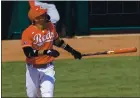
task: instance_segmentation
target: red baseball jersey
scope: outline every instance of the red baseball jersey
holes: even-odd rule
[[[43,30],[38,29],[36,26],[32,25],[30,25],[27,29],[26,28],[22,34],[22,38],[21,41],[22,47],[26,47],[29,46],[33,48],[35,50],[41,50],[52,49],[53,47],[53,41],[58,38],[58,35],[53,24],[50,21],[47,25],[47,29]],[[54,59],[54,57],[45,55],[41,55],[37,57],[27,58],[26,57],[26,62],[32,64],[45,64],[53,61]]]

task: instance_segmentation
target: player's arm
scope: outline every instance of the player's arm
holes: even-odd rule
[[[32,42],[31,37],[32,37],[29,30],[27,28],[22,34],[21,45],[24,53],[27,58],[30,58],[35,56],[35,54],[32,48]]]
[[[53,31],[54,29],[54,43],[53,44],[58,47],[62,48],[73,55],[75,59],[81,59],[82,57],[81,53],[72,48],[72,47],[64,42],[64,40],[60,39],[57,32],[56,31],[55,27],[54,26],[53,24],[52,26]],[[51,21],[50,24],[52,24]]]
[[[41,49],[40,52],[37,50],[32,50],[34,49],[30,46],[24,46],[26,47],[22,47],[24,53],[27,58],[36,57],[40,55],[45,55],[46,50],[45,49],[42,53]]]
[[[25,56],[28,58],[34,57],[37,56],[33,50],[32,47],[28,46],[22,48]]]
[[[59,38],[58,37],[55,41],[54,39],[54,45],[58,47],[62,48],[73,55],[75,59],[81,59],[82,58],[81,53],[74,49],[69,45],[65,43],[65,41]]]
[[[32,47],[28,46],[26,47],[24,47],[22,48],[26,57],[28,58],[35,57],[42,55],[46,55],[50,56],[57,57],[59,56],[59,52],[56,50],[33,50]]]

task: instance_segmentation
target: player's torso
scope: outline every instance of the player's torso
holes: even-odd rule
[[[32,29],[31,30],[29,33],[31,34],[29,34],[32,41],[32,48],[35,50],[45,50],[52,49],[53,47],[53,43],[55,36],[54,31],[50,29],[43,29],[45,30],[36,29],[38,28],[34,26],[32,24],[31,27],[28,27]],[[52,61],[54,58],[46,55],[40,55],[40,56],[32,58],[33,59],[28,59],[27,57],[27,61],[28,63],[39,64],[45,64]]]

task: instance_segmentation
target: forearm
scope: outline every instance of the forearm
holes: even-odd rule
[[[54,45],[60,48],[62,48],[67,51],[70,52],[72,52],[73,48],[66,43],[65,42],[65,41],[60,39],[59,37],[58,40],[57,38],[54,42]]]
[[[23,49],[24,53],[27,58],[36,57],[42,55],[46,55],[50,56],[57,57],[59,56],[59,52],[56,50],[51,49],[49,50],[34,50],[30,47],[24,47]]]
[[[40,55],[43,55],[47,54],[47,50],[43,50],[37,51],[39,50],[33,50],[32,47],[24,47],[23,49],[24,53],[27,58],[36,57]]]
[[[50,50],[37,50],[36,53],[35,51],[36,55],[46,55],[50,56],[57,57],[59,56],[59,52],[58,51],[53,49],[48,49]]]
[[[81,59],[82,57],[81,53],[72,48],[72,47],[64,42],[64,40],[62,40],[58,38],[58,39],[55,40],[54,43],[55,46],[63,48],[65,50],[73,55],[75,59]]]
[[[58,38],[58,39],[54,41],[54,45],[63,49],[67,51],[68,52],[72,53],[73,54],[76,50],[69,45],[70,44],[65,43],[65,41]]]
[[[37,56],[34,52],[32,48],[33,47],[23,47],[23,51],[26,57],[29,58]]]

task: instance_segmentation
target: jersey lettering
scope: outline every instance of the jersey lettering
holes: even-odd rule
[[[33,38],[34,42],[32,43],[35,44],[39,46],[43,45],[45,42],[52,42],[54,37],[54,33],[49,31],[48,32],[48,33],[44,35],[38,34],[40,33],[36,34],[35,35]]]

